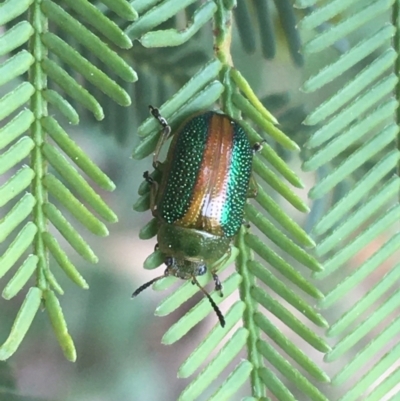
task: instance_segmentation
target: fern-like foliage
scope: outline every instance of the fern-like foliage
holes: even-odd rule
[[[237,399],[245,382],[251,384],[246,400],[355,399],[379,400],[399,397],[393,390],[399,379],[398,313],[399,297],[396,291],[400,269],[395,263],[383,274],[382,264],[399,250],[399,235],[392,227],[400,216],[397,196],[399,191],[397,138],[398,134],[399,0],[146,0],[56,0],[7,0],[0,3],[0,55],[4,61],[0,66],[0,149],[0,173],[6,178],[0,189],[0,239],[9,245],[0,259],[0,277],[10,275],[2,294],[5,299],[16,297],[28,282],[30,286],[6,341],[0,347],[0,361],[8,358],[16,351],[41,305],[45,308],[66,358],[75,361],[76,353],[56,294],[64,293],[53,271],[57,263],[69,278],[83,289],[89,287],[58,242],[61,235],[86,261],[97,262],[97,258],[68,215],[96,235],[108,235],[106,224],[118,219],[87,180],[104,190],[114,190],[114,184],[85,154],[67,134],[63,122],[77,124],[84,111],[101,121],[109,111],[103,127],[123,141],[136,125],[140,142],[132,155],[138,159],[147,157],[154,151],[160,134],[158,122],[144,116],[151,99],[175,131],[184,119],[201,110],[217,108],[240,122],[252,142],[267,141],[252,163],[259,189],[256,199],[244,208],[250,228],[244,225],[236,237],[230,258],[221,269],[225,295],[210,293],[225,314],[226,326],[222,329],[216,320],[215,326],[182,363],[177,376],[192,379],[179,398],[184,401],[206,397],[210,400]],[[280,115],[280,128],[268,105],[285,104],[285,95],[269,96],[260,101],[232,58],[231,45],[236,30],[247,54],[260,50],[266,60],[275,57],[279,44],[285,42],[295,66],[322,64],[320,71],[313,70],[302,87],[308,99],[315,93],[318,105],[305,119],[303,128],[298,127],[306,107],[293,107]],[[287,207],[306,214],[310,209],[294,190],[305,186],[288,164],[286,156],[298,152],[300,144],[304,170],[316,172],[316,183],[309,195],[313,202],[306,231],[288,215]],[[163,317],[175,311],[198,292],[197,286],[169,277],[155,283],[155,290],[170,290],[155,312]],[[166,344],[175,344],[213,311],[204,298],[168,329],[161,340]],[[352,270],[349,260],[389,231],[389,235],[365,261]],[[136,211],[148,211],[151,200],[148,182],[141,183]],[[146,259],[143,267],[154,270],[164,262],[164,256],[157,250]],[[139,233],[143,240],[156,236],[159,224],[154,218]],[[326,374],[310,355],[310,350],[326,354]],[[204,275],[198,279],[203,287],[212,279]],[[321,334],[326,327],[332,350]],[[133,101],[135,113],[122,109]],[[324,311],[325,319],[314,307],[315,302]],[[306,42],[300,55],[300,37]],[[324,262],[324,271],[313,254]],[[308,278],[312,272],[317,286]],[[131,120],[145,120],[140,126]],[[297,15],[302,17],[297,30]]]
[[[279,196],[300,212],[308,212],[308,207],[293,191],[291,187],[303,187],[302,182],[270,144],[265,144],[259,157],[255,157],[253,167],[259,182],[259,191],[255,206],[248,204],[245,209],[246,216],[252,226],[261,230],[259,236],[250,233],[247,227],[242,228],[235,241],[235,247],[230,259],[219,271],[223,271],[235,260],[237,269],[223,281],[224,297],[211,293],[217,305],[239,292],[241,298],[226,311],[226,326],[223,330],[218,323],[181,366],[177,375],[185,378],[193,375],[199,367],[203,367],[179,397],[183,400],[195,400],[204,393],[230,363],[229,375],[214,391],[211,400],[231,399],[243,384],[250,380],[252,391],[248,399],[262,399],[271,393],[283,400],[295,399],[292,388],[314,400],[327,400],[315,386],[315,382],[326,382],[330,379],[320,368],[273,323],[275,318],[286,325],[312,347],[321,352],[329,351],[329,345],[298,318],[301,314],[315,326],[326,327],[328,322],[299,294],[304,293],[310,298],[319,299],[324,296],[295,267],[302,266],[311,271],[318,272],[322,266],[303,248],[315,246],[313,242],[301,228],[283,210],[273,197]],[[218,102],[220,110],[239,120],[252,142],[261,141],[264,136],[272,143],[277,143],[289,151],[298,151],[298,146],[277,127],[275,118],[264,108],[241,73],[233,66],[230,53],[233,2],[219,0],[206,2],[195,11],[194,16],[207,15],[199,23],[203,24],[212,18],[213,22],[215,55],[182,88],[159,108],[174,130],[186,118],[195,112],[209,108]],[[147,46],[164,46],[168,43],[181,44],[196,29],[192,25],[180,32],[175,29],[149,31],[185,7],[189,2],[164,1],[159,7],[148,9],[125,31],[133,39],[138,39]],[[162,341],[168,345],[177,342],[212,311],[207,299],[203,299],[172,326],[164,335]],[[145,158],[154,151],[159,137],[158,121],[149,117],[137,130],[142,140],[133,153],[134,158]],[[199,290],[187,281],[163,300],[156,310],[157,315],[164,316],[174,311]],[[139,188],[140,197],[133,208],[138,211],[149,210],[151,189],[145,180]],[[144,268],[153,269],[161,265],[166,258],[157,250],[145,260]],[[140,238],[145,239],[154,237],[159,226],[154,218],[140,232]],[[154,286],[157,290],[169,288],[177,279],[169,277],[157,282]],[[205,362],[221,341],[223,346],[212,360]],[[206,285],[212,277],[200,277],[200,285]],[[283,351],[283,355],[270,344],[271,340]],[[247,350],[247,358],[239,359],[242,350]],[[267,240],[274,244],[275,250],[266,245]],[[272,189],[267,192],[264,188],[265,183]],[[270,221],[264,214],[271,216],[275,222]],[[134,5],[140,11],[138,0]]]
[[[397,288],[399,281],[400,267],[397,262],[391,264],[388,259],[400,249],[400,236],[394,225],[398,226],[400,206],[398,202],[400,180],[397,169],[400,154],[395,142],[398,135],[399,13],[399,2],[387,0],[367,1],[349,1],[335,0],[314,8],[311,13],[303,18],[299,25],[304,36],[310,37],[310,31],[332,19],[336,20],[330,29],[310,39],[304,46],[304,54],[327,60],[333,44],[344,37],[352,36],[352,45],[344,54],[332,61],[326,62],[322,69],[307,79],[303,86],[305,93],[317,92],[340,79],[336,90],[307,116],[305,123],[315,127],[306,145],[310,150],[303,166],[306,171],[324,169],[324,173],[310,192],[310,197],[315,200],[321,199],[337,186],[357,177],[351,186],[345,186],[342,198],[333,204],[314,225],[313,232],[317,243],[316,254],[325,260],[325,270],[313,275],[324,284],[326,295],[318,304],[323,309],[336,310],[327,334],[333,340],[333,349],[325,355],[326,362],[339,362],[339,366],[332,379],[332,393],[341,400],[365,399],[370,400],[398,399],[393,390],[399,381],[398,361],[400,353],[398,341],[399,325],[399,296]],[[372,247],[369,257],[352,268],[349,262],[362,250]],[[316,1],[299,0],[295,3],[300,7],[313,6]],[[392,22],[387,16],[392,12]]]
[[[131,47],[131,41],[117,25],[86,0],[63,1],[61,5],[49,0],[8,0],[0,4],[0,26],[7,25],[7,29],[0,38],[0,55],[7,57],[0,67],[0,84],[6,91],[0,102],[0,146],[3,151],[0,157],[0,172],[9,178],[0,188],[0,206],[8,208],[0,223],[0,240],[13,239],[0,259],[0,278],[16,265],[18,269],[3,290],[3,298],[9,299],[18,294],[29,280],[34,277],[7,339],[0,347],[0,360],[7,359],[16,351],[40,306],[45,306],[59,342],[67,358],[75,361],[76,353],[56,294],[64,293],[53,274],[54,264],[49,261],[50,254],[69,278],[81,288],[89,287],[61,247],[52,227],[85,259],[93,263],[98,259],[90,247],[61,211],[66,210],[87,229],[96,235],[105,236],[108,231],[103,221],[111,223],[117,221],[117,217],[82,175],[82,172],[99,187],[111,192],[115,185],[88,157],[69,136],[53,114],[62,115],[72,124],[78,124],[79,115],[65,95],[92,112],[96,119],[101,120],[104,116],[103,110],[95,97],[80,84],[77,73],[124,107],[130,104],[130,97],[120,86],[59,36],[53,33],[49,27],[55,25],[72,37],[125,81],[136,81],[136,74],[129,65],[108,46],[108,42],[125,49]],[[133,20],[138,16],[127,1],[103,1],[112,10],[123,18]],[[68,72],[63,65],[69,65]],[[50,84],[58,89],[51,89]]]

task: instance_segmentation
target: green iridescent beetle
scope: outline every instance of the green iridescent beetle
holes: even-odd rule
[[[216,271],[230,256],[231,242],[243,223],[243,216],[246,197],[256,196],[256,186],[251,181],[253,152],[261,148],[259,144],[251,145],[246,134],[240,124],[226,115],[210,111],[193,116],[175,133],[165,161],[161,167],[158,159],[161,147],[171,134],[171,128],[156,108],[150,107],[150,111],[163,127],[163,131],[155,152],[153,162],[154,168],[162,170],[161,182],[157,182],[146,172],[144,176],[151,186],[151,209],[158,222],[158,248],[165,256],[166,269],[163,275],[152,280],[140,287],[133,293],[133,297],[158,280],[170,275],[189,280],[198,285],[210,301],[219,318],[221,325],[224,326],[224,318],[212,298],[199,284],[196,277],[205,274],[208,266],[220,262],[211,272],[214,278],[216,290],[222,291],[222,286]]]

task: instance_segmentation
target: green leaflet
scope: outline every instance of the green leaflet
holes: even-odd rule
[[[205,23],[211,19],[217,8],[214,2],[208,1],[198,8],[193,16],[193,19],[190,24],[185,30],[181,31],[174,29],[164,30],[149,32],[143,35],[140,40],[141,44],[146,47],[179,46],[191,38]]]
[[[42,292],[38,287],[31,287],[25,298],[25,299],[17,315],[12,327],[9,335],[5,342],[0,347],[0,360],[5,360],[15,353],[19,345],[22,341],[32,322],[35,315],[39,308],[41,302]]]
[[[28,281],[36,270],[38,262],[38,257],[35,255],[29,255],[25,260],[12,278],[8,283],[4,289],[2,293],[2,297],[7,300],[10,299],[19,293],[23,287]]]
[[[76,360],[76,351],[71,337],[68,332],[66,324],[59,301],[55,295],[52,291],[49,290],[44,293],[44,299],[46,307],[49,317],[57,338],[63,350],[65,357],[69,360],[73,362]]]

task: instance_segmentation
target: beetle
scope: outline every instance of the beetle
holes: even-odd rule
[[[171,127],[156,107],[149,106],[151,114],[156,118],[163,129],[153,157],[153,165],[156,170],[161,170],[161,179],[158,183],[147,171],[143,176],[150,185],[150,205],[153,216],[157,218],[158,226],[157,238],[159,250],[165,255],[166,268],[164,274],[144,284],[133,293],[133,298],[156,281],[167,276],[174,276],[191,281],[199,287],[209,300],[219,319],[222,327],[225,323],[224,317],[209,294],[198,282],[196,277],[205,274],[208,266],[213,265],[211,272],[215,283],[215,289],[222,293],[222,285],[217,274],[218,267],[224,264],[230,255],[232,241],[243,223],[244,208],[247,198],[256,196],[256,185],[252,178],[252,167],[253,153],[260,149],[260,144],[251,145],[245,132],[239,123],[226,115],[215,111],[208,111],[197,114],[188,119],[174,135],[164,163],[160,163],[159,156],[162,146],[171,135]]]

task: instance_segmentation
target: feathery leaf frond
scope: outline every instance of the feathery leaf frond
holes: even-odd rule
[[[384,274],[384,263],[400,248],[398,232],[389,238],[380,240],[382,233],[393,233],[393,224],[400,220],[398,198],[400,180],[395,171],[400,155],[395,143],[399,131],[397,118],[398,100],[392,96],[398,94],[398,2],[384,0],[361,2],[336,0],[314,8],[298,25],[304,34],[333,17],[338,18],[330,30],[312,38],[304,45],[304,52],[308,54],[327,52],[336,40],[353,34],[352,46],[336,60],[326,62],[322,69],[307,79],[303,86],[304,92],[319,92],[327,85],[342,79],[336,86],[336,92],[329,95],[307,117],[303,123],[316,127],[305,145],[310,149],[303,164],[305,170],[322,169],[328,164],[334,167],[316,183],[309,194],[312,199],[320,199],[338,186],[350,180],[356,174],[357,180],[354,185],[348,186],[342,198],[331,206],[313,227],[317,255],[325,259],[323,271],[314,273],[315,278],[326,282],[326,295],[319,303],[322,309],[336,308],[335,318],[326,334],[334,340],[333,348],[325,356],[326,362],[345,360],[350,362],[341,366],[332,380],[333,386],[346,386],[347,392],[339,390],[340,400],[352,400],[361,397],[369,400],[380,399],[395,386],[393,370],[398,356],[398,345],[386,346],[395,335],[397,318],[392,321],[394,310],[398,309],[398,300],[393,288],[398,276],[399,266],[393,263]],[[366,260],[357,262],[357,266],[351,270],[349,261],[371,245],[374,249]],[[355,302],[346,302],[357,288],[362,292]],[[311,6],[315,1],[300,0],[295,3],[302,7]],[[392,23],[384,17],[391,10],[394,14]],[[372,330],[379,330],[379,335],[372,334]]]
[[[293,397],[286,380],[312,399],[327,400],[317,388],[315,382],[327,382],[330,378],[281,331],[277,328],[267,316],[272,316],[305,340],[310,346],[321,352],[326,352],[330,349],[323,339],[314,333],[288,308],[268,293],[269,289],[317,326],[327,327],[327,321],[298,293],[297,288],[318,300],[324,296],[293,265],[302,265],[311,271],[321,271],[321,266],[303,247],[315,246],[312,240],[283,210],[273,198],[275,194],[279,194],[301,212],[308,212],[308,206],[292,190],[291,186],[304,187],[301,181],[269,143],[277,142],[290,151],[296,151],[300,148],[276,126],[277,120],[261,103],[242,74],[230,65],[226,41],[231,9],[219,0],[214,17],[215,56],[169,99],[159,107],[160,114],[168,121],[174,133],[184,119],[201,110],[207,109],[217,102],[221,110],[240,122],[252,142],[259,142],[266,138],[268,142],[254,159],[253,168],[259,179],[259,191],[256,199],[258,206],[246,205],[245,218],[265,236],[263,240],[243,227],[237,237],[228,259],[218,269],[219,274],[225,271],[232,262],[236,260],[236,271],[223,280],[224,296],[220,297],[214,290],[210,294],[218,306],[239,291],[241,301],[234,302],[225,314],[226,326],[222,329],[218,323],[181,366],[178,376],[187,377],[202,369],[179,397],[183,400],[197,399],[215,381],[231,362],[236,361],[226,380],[217,386],[211,400],[223,396],[233,396],[246,381],[250,380],[254,398],[265,397],[267,389],[277,396],[282,393],[289,397]],[[183,337],[213,310],[207,299],[203,299],[167,330],[161,342],[172,345]],[[167,17],[155,6],[145,13],[146,20],[133,23],[127,30],[130,36],[144,42],[153,37],[156,45],[165,45],[157,39],[158,31],[147,33],[144,29],[153,29]],[[151,116],[137,129],[141,141],[132,154],[136,158],[146,157],[155,150],[159,135],[158,121]],[[164,316],[171,313],[199,291],[198,287],[186,282],[164,299],[155,311],[157,315]],[[150,186],[145,180],[139,187],[139,198],[133,208],[138,211],[150,209]],[[153,218],[140,232],[140,238],[148,239],[156,235],[158,230],[158,220]],[[145,260],[144,268],[151,269],[160,266],[166,258],[157,250]],[[178,279],[168,277],[156,281],[153,286],[156,290],[166,290]],[[284,357],[264,340],[265,334],[286,352]],[[224,346],[207,362],[208,356],[221,341]],[[203,276],[197,280],[203,286],[210,282],[211,276]],[[247,348],[248,361],[239,362],[238,357]],[[275,222],[270,222],[259,210],[270,212]],[[266,237],[276,245],[276,251],[265,245]],[[267,195],[263,180],[274,190]],[[263,259],[263,263],[254,260],[253,251]],[[297,367],[291,366],[286,357],[296,360]],[[153,179],[160,180],[159,171],[151,173]],[[265,262],[279,274],[267,270]],[[176,35],[175,31],[165,31],[166,35]],[[277,173],[267,167],[265,162],[274,167]],[[194,14],[203,12],[201,7]],[[273,370],[265,365],[272,364]],[[242,327],[235,327],[239,321]]]
[[[196,303],[196,297],[213,279],[210,273],[195,278],[196,284],[163,275],[140,287],[169,292],[156,309],[157,316],[166,316],[186,307],[186,313],[171,324],[161,341],[172,346],[204,322],[211,312],[215,325],[181,364],[177,377],[191,378],[178,399],[187,401],[203,397],[212,400],[236,399],[244,394],[242,387],[249,383],[246,400],[355,399],[379,400],[391,397],[399,379],[398,309],[400,297],[396,291],[400,267],[393,259],[400,248],[400,236],[393,226],[400,218],[398,165],[399,23],[399,0],[205,0],[64,0],[8,0],[0,4],[0,55],[4,61],[0,66],[0,172],[5,179],[0,186],[0,242],[7,242],[0,260],[0,278],[7,278],[2,295],[7,300],[29,287],[8,337],[0,347],[0,361],[9,358],[18,348],[40,307],[44,307],[66,358],[74,362],[77,354],[57,296],[64,293],[54,269],[55,261],[69,279],[84,290],[89,285],[62,245],[64,240],[85,260],[95,264],[98,259],[77,224],[99,237],[108,235],[107,223],[117,222],[117,216],[99,195],[97,189],[112,191],[116,186],[68,135],[65,123],[77,124],[83,116],[105,121],[102,127],[122,141],[136,129],[140,141],[133,151],[133,158],[143,159],[158,149],[160,134],[159,121],[146,115],[148,104],[156,105],[175,135],[182,122],[201,110],[217,109],[240,123],[251,143],[263,144],[253,159],[253,172],[257,181],[258,195],[244,207],[245,222],[226,253],[213,267],[218,268],[223,287]],[[301,103],[291,102],[289,90],[258,95],[245,77],[254,72],[253,57],[267,70],[271,58],[289,58],[297,68],[305,65],[310,74],[304,83]],[[159,183],[164,172],[163,163],[142,182],[134,209],[145,213],[153,199],[151,180]],[[315,172],[316,181],[309,193],[309,204],[298,193],[306,186],[288,161],[299,149],[304,171]],[[139,232],[140,239],[153,239],[161,224],[155,216]],[[165,263],[165,255],[157,248],[144,262],[144,269],[154,269]],[[290,216],[310,212],[304,228]],[[325,354],[324,370],[312,354]],[[244,51],[249,70],[238,58]],[[310,112],[309,101],[316,104]]]
[[[102,221],[115,222],[117,217],[82,175],[81,170],[97,185],[106,190],[113,190],[116,186],[88,157],[68,135],[54,116],[49,116],[48,105],[52,106],[72,124],[79,123],[79,113],[66,98],[66,94],[92,112],[97,119],[102,119],[104,114],[98,100],[82,86],[76,74],[79,74],[119,104],[126,106],[130,104],[130,98],[124,89],[52,30],[55,24],[86,47],[106,65],[111,67],[124,80],[132,82],[137,79],[135,72],[104,40],[124,49],[132,46],[131,41],[119,27],[89,2],[82,0],[65,2],[70,8],[62,7],[51,1],[24,1],[10,0],[0,4],[0,26],[7,24],[7,28],[0,38],[0,54],[7,57],[0,67],[0,86],[5,90],[0,102],[1,138],[0,173],[7,177],[0,189],[0,205],[9,207],[0,221],[1,241],[11,238],[13,232],[18,231],[1,258],[0,273],[2,277],[19,262],[19,268],[3,290],[3,298],[9,299],[17,295],[34,275],[36,280],[27,294],[8,337],[0,347],[0,361],[9,358],[17,349],[41,304],[47,309],[54,330],[66,357],[75,361],[76,352],[65,322],[60,305],[53,290],[62,295],[63,291],[52,272],[49,259],[50,254],[69,278],[82,288],[88,288],[88,284],[75,267],[49,227],[49,222],[82,257],[93,263],[97,262],[97,256],[55,203],[57,202],[66,209],[85,227],[97,235],[108,235],[108,230]],[[126,15],[132,21],[137,15],[127,1],[118,0],[110,7],[117,13]],[[49,84],[56,84],[61,92],[49,88]],[[28,158],[29,165],[19,165]],[[58,174],[58,178],[50,172],[49,168]],[[101,32],[102,39],[97,35],[96,30]],[[30,192],[20,195],[29,188]],[[20,108],[28,103],[28,108]]]

